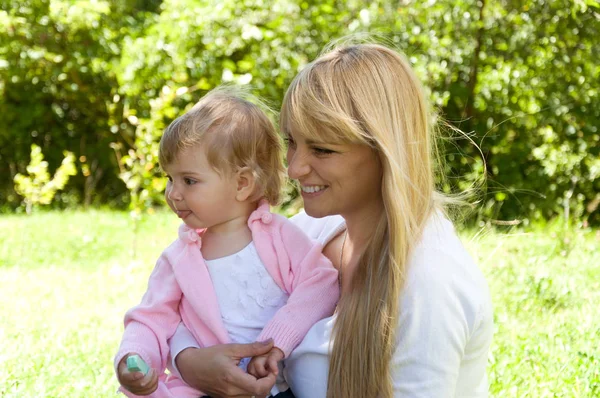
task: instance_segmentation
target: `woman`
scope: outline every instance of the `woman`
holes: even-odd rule
[[[488,388],[485,370],[493,328],[492,306],[486,282],[460,242],[452,225],[443,215],[444,198],[435,191],[434,167],[435,141],[426,102],[420,85],[409,65],[398,53],[380,45],[360,44],[336,48],[311,63],[294,79],[284,99],[281,115],[281,127],[288,143],[288,175],[300,183],[305,211],[291,219],[308,234],[324,244],[324,252],[341,274],[341,296],[335,315],[315,324],[301,344],[286,361],[285,377],[296,397],[486,397]],[[270,343],[181,349],[194,344],[187,341],[184,329],[173,338],[171,350],[184,379],[190,384],[215,396],[248,396],[266,394],[275,381],[269,378],[257,380],[237,369],[235,363],[241,357],[257,355],[270,349]]]

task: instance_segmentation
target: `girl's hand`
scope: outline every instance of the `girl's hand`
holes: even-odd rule
[[[130,353],[123,358],[119,363],[117,375],[119,383],[127,390],[137,395],[149,395],[157,389],[158,385],[158,377],[154,369],[150,369],[146,375],[140,372],[130,372],[127,368],[126,361],[128,357],[136,353]]]
[[[245,372],[237,366],[242,358],[258,356],[268,353],[273,347],[273,340],[265,342],[257,342],[249,344],[226,344],[213,346],[205,348],[188,348],[179,353],[176,358],[176,365],[186,383],[210,396],[226,398],[258,396],[267,396],[277,380],[274,373],[258,379]]]
[[[269,353],[258,356],[253,357],[248,366],[248,373],[258,378],[262,378],[268,376],[270,372],[276,376],[279,372],[278,363],[284,359],[284,353],[278,347],[274,347]]]

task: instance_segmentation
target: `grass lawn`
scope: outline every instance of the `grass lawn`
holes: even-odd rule
[[[159,253],[176,235],[178,220],[166,211],[147,216],[140,221],[137,236],[127,213],[104,211],[39,213],[30,217],[22,215],[0,215],[0,226],[0,397],[116,397],[117,384],[112,371],[112,358],[121,336],[124,311],[138,302],[146,286],[147,278]],[[492,397],[600,397],[600,318],[596,315],[600,307],[600,231],[565,230],[553,225],[528,231],[516,230],[504,233],[487,230],[463,232],[464,242],[483,270],[489,282],[495,307],[496,331],[488,368]]]

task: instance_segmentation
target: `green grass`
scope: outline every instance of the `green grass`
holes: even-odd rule
[[[112,358],[121,336],[122,318],[125,310],[138,302],[146,286],[147,278],[159,253],[176,235],[178,219],[164,212],[145,217],[139,222],[137,238],[129,214],[106,211],[38,213],[32,217],[0,215],[0,397],[114,397],[117,386],[112,369]],[[488,368],[492,397],[600,397],[600,318],[596,315],[600,305],[600,231],[565,230],[551,225],[528,232],[517,230],[506,233],[484,230],[463,232],[464,242],[479,263],[489,281],[495,307],[496,330]]]
[[[553,225],[526,233],[518,230],[504,235],[494,233],[472,239],[465,239],[470,250],[475,255],[489,282],[495,309],[495,334],[489,366],[492,396],[501,397],[600,397],[600,320],[597,315],[600,307],[600,231],[565,230]]]

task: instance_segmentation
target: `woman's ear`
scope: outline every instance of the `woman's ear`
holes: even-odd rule
[[[256,184],[255,177],[250,167],[242,167],[237,170],[236,175],[237,190],[236,195],[236,200],[242,202],[248,200],[254,193],[255,188]]]

